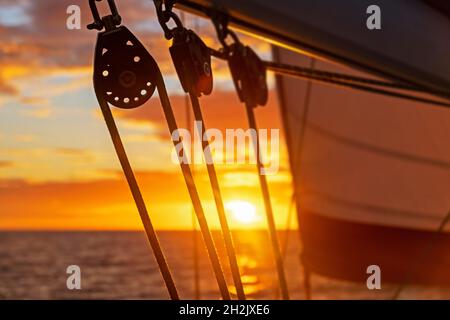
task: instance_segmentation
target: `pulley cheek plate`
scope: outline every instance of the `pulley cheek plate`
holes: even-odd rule
[[[211,56],[208,48],[205,44],[193,31],[185,29],[175,31],[172,45],[170,48],[170,53],[176,70],[184,91],[189,93],[190,83],[191,80],[193,84],[193,88],[196,92],[197,96],[201,96],[203,94],[207,95],[211,93],[213,88],[213,78],[211,66]]]
[[[99,33],[97,41],[94,64],[94,87],[97,95],[116,107],[128,109],[135,108],[146,102],[154,93],[156,86],[156,76],[158,68],[156,63],[148,52],[134,35],[126,28],[126,27],[122,26],[112,30]]]
[[[266,104],[268,99],[268,93],[266,69],[262,61],[252,49],[239,43],[235,43],[230,46],[229,58],[228,61],[234,84],[240,99],[243,102],[249,102],[255,106],[259,105],[262,106]]]

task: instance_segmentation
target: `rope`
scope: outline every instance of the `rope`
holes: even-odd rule
[[[293,75],[298,74],[308,74],[314,76],[333,79],[353,82],[377,86],[381,86],[396,89],[420,92],[443,96],[444,97],[449,97],[444,93],[438,91],[434,91],[416,86],[404,83],[398,83],[389,81],[385,81],[369,78],[362,77],[346,74],[315,69],[310,67],[310,68],[303,67],[275,62],[269,61],[265,62],[266,67],[270,70],[276,71],[280,73]]]
[[[199,256],[198,250],[197,231],[197,224],[195,212],[193,209],[191,212],[192,220],[193,242],[193,251],[194,285],[194,295],[196,300],[200,300],[200,291],[199,270],[199,260],[198,262]],[[190,100],[188,95],[185,95],[185,100],[186,122],[186,128],[190,128],[191,121],[190,106]],[[191,146],[191,158],[194,153],[194,148],[192,143]],[[192,169],[192,173],[194,176],[194,166]]]
[[[194,285],[194,295],[196,300],[200,300],[200,292],[199,269],[198,255],[197,232],[197,227],[196,218],[194,210],[192,210],[192,220],[193,242],[193,251]],[[185,104],[186,128],[190,129],[191,123],[190,100],[187,93],[184,100]],[[180,11],[180,18],[183,25],[186,19],[184,11]],[[192,158],[194,154],[194,147],[191,143],[190,153]],[[198,29],[197,20],[195,19],[196,24],[195,29]],[[192,170],[193,176],[195,167],[195,166],[193,166]]]
[[[282,298],[285,300],[289,300],[289,293],[287,285],[287,282],[284,270],[284,265],[281,253],[274,217],[267,180],[265,175],[261,174],[261,171],[265,168],[261,160],[260,143],[258,134],[253,135],[253,143],[255,150],[258,173],[258,175],[264,202],[270,240],[275,261]],[[254,107],[248,103],[245,104],[249,126],[254,132],[257,132],[257,126],[254,113]]]
[[[260,144],[254,112],[255,102],[251,101],[255,97],[250,97],[248,92],[240,92],[244,95],[245,107],[250,129],[257,134],[252,135],[253,145],[255,150],[256,162],[259,180],[264,202],[266,217],[268,225],[268,231],[275,262],[281,294],[284,300],[289,300],[289,293],[279,241],[275,223],[268,184],[265,175],[260,173],[264,170],[264,166],[261,160]],[[226,43],[225,39],[229,34],[233,39],[236,44],[240,44],[238,37],[227,28],[227,24],[222,21],[212,18],[213,22],[220,41],[224,47],[223,51],[216,51],[210,48],[210,54],[217,57],[228,61],[229,56],[228,53],[229,47]],[[231,74],[234,70],[230,68]],[[241,71],[245,73],[249,71]]]
[[[195,212],[193,209],[191,212],[192,220],[193,242],[193,246],[194,280],[194,295],[196,300],[199,300],[201,295],[200,290],[199,260],[198,244],[197,233],[197,224]],[[189,128],[191,121],[189,105],[190,107],[189,97],[187,94],[185,97],[186,116],[187,128]],[[194,147],[191,143],[191,158],[194,153]],[[192,169],[192,173],[194,176],[194,166]]]
[[[191,211],[192,219],[193,243],[193,260],[194,266],[193,264],[194,272],[194,295],[197,301],[200,299],[200,293],[199,270],[198,254],[197,231],[197,224],[196,220],[195,211],[193,210]],[[190,100],[188,95],[185,95],[185,100],[186,128],[190,128],[191,121],[190,106]],[[194,154],[194,148],[192,143],[190,152],[192,158]],[[194,166],[192,169],[192,173],[194,176]]]
[[[195,50],[197,54],[201,54],[206,47],[196,35],[184,28],[184,14],[179,18],[171,10],[171,6],[166,6],[163,11],[161,2],[155,1],[159,21],[165,33],[167,39],[174,39],[174,45],[178,38],[177,45],[183,45],[182,49],[176,49],[175,53],[171,51],[171,56],[184,90],[188,93],[195,117],[196,123],[200,122],[201,128],[197,127],[200,138],[201,136],[202,147],[211,186],[221,227],[223,237],[237,296],[239,300],[245,300],[245,295],[240,275],[235,251],[226,215],[217,175],[213,161],[208,139],[204,137],[206,131],[198,97],[199,95],[196,88],[197,82],[196,78],[192,74],[197,73],[196,66],[198,60],[192,58],[190,50]],[[176,28],[171,29],[167,26],[168,18],[178,22]],[[184,38],[189,31],[192,38],[188,40]],[[210,64],[205,61],[204,63],[210,68]],[[212,87],[212,76],[211,79],[211,89]],[[182,54],[179,50],[183,50]]]
[[[295,205],[295,195],[293,192],[290,200],[289,203],[285,225],[285,236],[281,246],[281,254],[283,262],[283,264],[286,260],[286,258],[288,250],[291,231],[292,216],[293,209]],[[276,299],[279,299],[279,293],[277,289],[276,294]]]
[[[306,84],[306,91],[303,104],[304,108],[299,135],[293,166],[291,169],[297,176],[300,184],[300,178],[301,160],[303,155],[305,136],[308,119],[310,108],[310,104],[312,93],[312,88],[313,84],[311,80],[308,80]],[[301,260],[304,272],[304,284],[305,296],[306,300],[311,300],[312,295],[311,284],[311,275],[306,265],[302,259]],[[301,210],[297,209],[297,221],[298,219],[300,241],[302,242],[300,211]],[[298,209],[299,203],[300,195],[297,190],[294,185],[294,191],[297,204]],[[316,62],[315,58],[311,58],[310,65],[310,69],[314,70]],[[298,168],[300,169],[295,170],[295,166],[298,161]],[[299,255],[302,257],[303,254]]]
[[[429,104],[444,107],[450,107],[450,103],[431,99],[423,98],[402,93],[378,88],[363,84],[355,83],[345,80],[338,80],[331,78],[327,76],[317,75],[310,73],[300,72],[302,71],[295,72],[288,70],[278,69],[270,65],[270,62],[267,66],[267,69],[279,74],[287,75],[301,78],[305,79],[309,79],[320,82],[324,83],[333,84],[338,86],[345,87],[357,90],[369,92],[373,93],[392,97],[399,98],[416,102]]]
[[[400,98],[416,102],[429,104],[444,107],[450,107],[450,103],[433,99],[429,99],[384,89],[373,87],[375,86],[386,87],[404,90],[413,91],[435,95],[450,101],[450,98],[447,94],[410,85],[376,80],[338,73],[336,73],[320,70],[316,70],[290,65],[281,64],[269,61],[263,61],[268,71],[269,70],[279,74],[302,78],[349,88],[397,98]],[[209,48],[213,56],[220,59],[226,59],[224,52]]]
[[[300,118],[300,128],[297,147],[295,148],[294,157],[290,157],[291,161],[291,170],[293,174],[293,197],[292,201],[296,200],[297,204],[300,196],[296,187],[295,178],[296,175],[300,181],[300,172],[301,164],[300,164],[303,152],[303,148],[305,139],[305,134],[307,126],[307,122],[310,108],[310,104],[312,88],[312,81],[308,80],[306,83],[306,90],[303,103],[303,114]],[[309,281],[310,274],[306,269],[306,265],[302,262],[304,269],[304,286],[306,299],[309,300],[311,299],[311,291]],[[300,213],[301,212],[297,211],[297,216],[299,236],[300,242],[303,242],[302,239],[300,217]],[[314,70],[316,60],[313,58],[311,58],[309,70],[315,71]],[[280,103],[282,106],[285,102],[284,100],[280,95]],[[279,86],[283,86],[279,78],[277,83]]]
[[[192,174],[190,167],[186,158],[186,154],[183,152],[183,158],[180,162],[180,165],[197,218],[204,241],[222,297],[225,301],[231,299],[220,262],[205,215],[200,199]],[[178,128],[168,96],[166,88],[160,70],[158,71],[156,84],[163,109],[169,128],[170,132],[174,132],[178,131]],[[177,146],[177,141],[173,140],[174,146]]]
[[[311,80],[308,80],[306,84],[306,90],[304,99],[303,104],[303,112],[300,130],[298,139],[298,143],[295,154],[294,161],[291,169],[298,178],[300,184],[301,180],[300,175],[301,163],[302,155],[303,155],[305,136],[307,124],[310,108],[310,104],[312,93],[312,88],[313,84]],[[300,260],[303,266],[304,280],[304,284],[305,296],[306,300],[311,300],[312,295],[311,284],[311,274],[308,269],[303,259]],[[294,195],[297,202],[297,219],[299,227],[299,237],[301,242],[303,243],[301,228],[300,210],[298,209],[300,196],[296,187],[294,185]],[[310,69],[314,70],[316,62],[315,58],[311,58],[310,65]],[[300,257],[304,256],[301,252]],[[295,168],[299,168],[296,171]],[[296,166],[298,161],[298,166]]]
[[[206,161],[206,165],[213,194],[218,214],[226,249],[231,271],[237,294],[238,300],[244,300],[246,299],[242,282],[237,261],[236,254],[231,235],[226,215],[223,201],[215,168],[213,161],[208,139],[204,137],[206,130],[198,98],[191,85],[189,95],[196,121],[202,124],[201,128],[197,127],[200,138],[201,137],[203,153]]]
[[[130,164],[116,125],[110,109],[108,103],[98,96],[97,97],[98,101],[113,143],[116,153],[118,157],[133,197],[146,233],[147,238],[150,244],[152,249],[167,289],[172,300],[179,300],[178,293],[168,265],[165,258],[158,240],[157,236],[150,219],[139,187]]]
[[[286,232],[285,240],[282,246],[282,256],[284,262],[288,251],[290,230],[291,226],[292,218],[292,213],[295,206],[295,194],[293,193],[290,200],[289,205],[285,228]]]
[[[222,296],[223,300],[230,300],[231,298],[210,231],[209,230],[206,219],[190,168],[187,164],[186,153],[183,151],[183,158],[180,164],[189,192],[205,242],[207,249]],[[172,10],[175,2],[165,2],[161,0],[154,0],[158,20],[163,30],[167,40],[174,39],[175,33],[180,32],[190,32],[183,27],[183,22]],[[160,80],[160,86],[157,85],[167,122],[168,122],[170,131],[173,132],[178,129],[175,120],[170,104],[165,86],[162,77],[160,70],[157,78]],[[196,118],[202,117],[194,86],[194,81],[190,73],[195,70],[186,70],[186,64],[181,60],[180,66],[186,73],[189,90],[184,89],[189,92],[190,99],[194,112]],[[213,190],[216,204],[221,204],[223,210],[223,204],[221,196],[218,190],[218,183],[214,168],[208,167],[208,172]],[[230,249],[228,245],[233,242],[228,241],[227,236],[230,237],[229,231],[225,215],[224,210],[220,211],[220,206],[218,206],[219,216],[222,228],[222,231],[227,230],[227,235],[223,231],[228,253]],[[184,54],[188,54],[186,51],[176,54],[176,58],[171,54],[175,66],[177,69],[177,61],[174,59],[184,59]],[[171,20],[175,21],[176,27],[172,29],[167,23]],[[198,43],[191,39],[190,45],[195,45]],[[178,144],[174,141],[175,148]],[[182,79],[180,79],[184,88]],[[202,146],[204,142],[202,138]],[[184,46],[183,50],[187,49]],[[201,134],[203,138],[203,132]]]
[[[194,210],[192,210],[192,216],[193,246],[193,254],[194,282],[194,295],[196,300],[200,300],[201,296],[200,278],[199,267],[199,255],[198,244],[197,229],[197,225],[196,216]]]

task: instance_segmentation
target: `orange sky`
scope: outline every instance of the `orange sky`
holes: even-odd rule
[[[71,229],[141,229],[139,218],[116,157],[105,125],[100,115],[92,87],[91,63],[96,36],[95,32],[84,30],[66,30],[65,25],[65,10],[73,1],[46,1],[40,3],[8,1],[0,3],[0,36],[1,40],[0,55],[0,229],[66,230]],[[154,98],[136,110],[114,110],[132,164],[135,169],[153,221],[157,229],[191,228],[191,207],[182,176],[177,166],[170,161],[172,146],[158,100]],[[184,98],[168,54],[168,46],[155,19],[151,1],[134,0],[118,6],[125,24],[138,35],[162,68],[180,126],[186,126]],[[215,89],[212,95],[201,99],[207,126],[224,130],[228,128],[247,128],[244,109],[237,99],[225,63],[214,62]],[[262,218],[263,210],[255,166],[219,165],[217,168],[225,202],[236,200],[250,201],[257,209],[257,214]],[[274,209],[279,227],[284,227],[291,193],[290,175],[287,166],[285,145],[282,139],[280,154],[280,171],[269,178]],[[204,166],[195,166],[196,178],[211,227],[218,227],[218,219]],[[268,105],[256,111],[260,128],[281,128],[276,95],[272,89]],[[187,26],[197,25],[203,38],[211,45],[217,47],[209,22],[188,17]],[[270,47],[261,41],[242,37],[264,57],[270,57]],[[80,3],[84,25],[91,19],[85,1]],[[265,219],[260,219],[250,227],[265,227]],[[245,226],[230,218],[231,227],[236,228]]]

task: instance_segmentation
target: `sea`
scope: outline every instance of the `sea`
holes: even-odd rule
[[[137,231],[124,232],[84,231],[82,232],[0,232],[0,299],[165,299],[169,298],[153,255],[144,233]],[[218,288],[200,234],[193,231],[160,231],[158,235],[178,289],[181,299],[220,299]],[[280,299],[280,294],[273,258],[267,232],[263,230],[242,230],[233,232],[233,238],[245,291],[249,299]],[[311,278],[312,299],[391,299],[397,289],[397,285],[382,283],[382,290],[369,290],[365,284],[358,284],[330,279],[314,274]],[[279,235],[282,250],[284,266],[288,281],[288,287],[292,299],[305,299],[303,272],[299,257],[300,249],[297,231],[281,231]],[[399,297],[401,299],[450,299],[450,287],[423,287],[406,285]],[[220,232],[212,232],[232,296],[236,296]],[[71,289],[67,288],[68,267],[74,265],[79,266],[81,273],[81,289]]]

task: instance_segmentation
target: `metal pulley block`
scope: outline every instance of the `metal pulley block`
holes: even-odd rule
[[[89,29],[106,30],[98,34],[95,52],[94,65],[94,87],[97,97],[102,99],[115,106],[121,108],[129,109],[138,107],[147,101],[153,94],[155,90],[157,77],[159,70],[156,62],[135,36],[124,26],[120,26],[121,19],[113,0],[107,0],[111,10],[111,14],[101,18],[96,7],[95,0],[88,1],[95,21],[88,26]]]
[[[207,95],[211,93],[213,88],[213,77],[211,63],[211,57],[209,49],[203,41],[191,30],[183,28],[177,28],[173,34],[173,42],[170,48],[170,52],[174,65],[183,88],[185,92],[189,92],[191,87],[194,90],[199,98],[202,94]]]
[[[116,107],[128,109],[135,108],[146,102],[154,93],[156,86],[156,76],[158,68],[155,61],[135,36],[125,26],[121,26],[110,31],[99,33],[97,41],[94,64],[94,87],[97,95]]]
[[[246,102],[255,107],[259,105],[262,106],[266,104],[268,99],[268,91],[266,69],[262,61],[251,48],[238,42],[236,42],[228,46],[228,61],[234,84],[239,96],[241,102]]]

